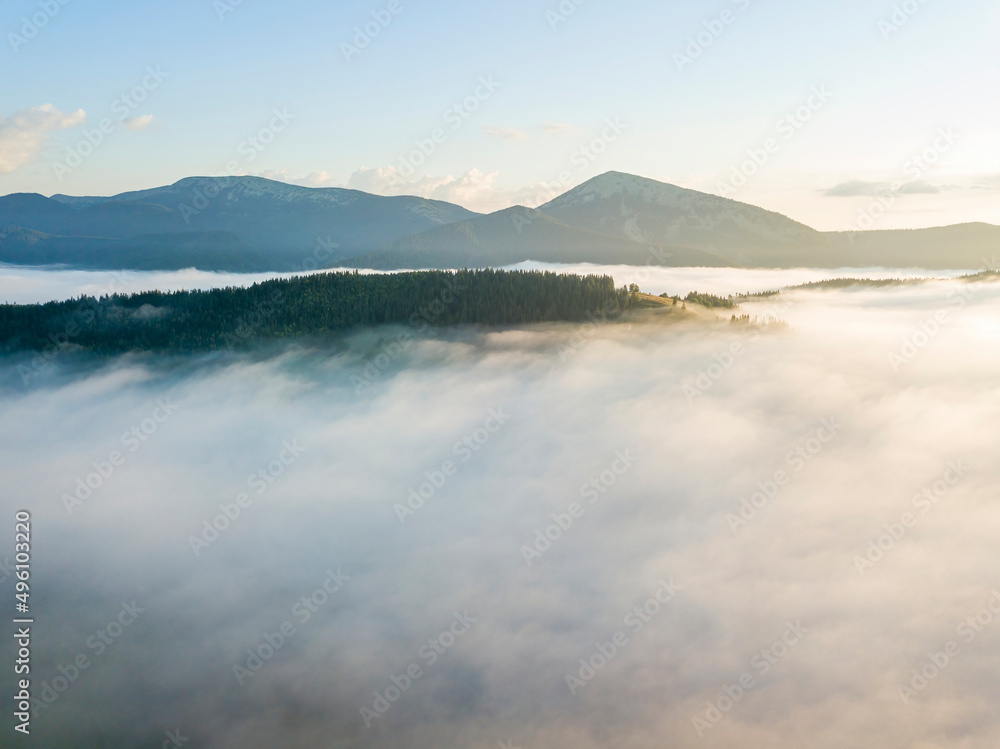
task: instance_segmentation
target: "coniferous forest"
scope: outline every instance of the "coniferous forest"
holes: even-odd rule
[[[134,351],[195,351],[243,347],[258,340],[326,334],[358,327],[394,323],[409,324],[422,331],[430,326],[464,324],[503,325],[610,318],[632,307],[633,296],[625,289],[616,289],[610,276],[577,276],[534,271],[504,271],[490,269],[454,272],[428,271],[394,274],[326,273],[207,291],[145,292],[136,294],[89,297],[37,305],[0,305],[0,351],[35,350],[68,345],[106,355]]]

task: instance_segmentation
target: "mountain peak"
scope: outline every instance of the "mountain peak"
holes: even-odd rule
[[[593,178],[542,206],[539,210],[567,224],[648,244],[683,245],[730,257],[734,262],[743,263],[749,249],[770,248],[776,244],[807,241],[817,237],[815,231],[784,216],[748,204],[634,175],[611,171]]]
[[[609,171],[588,180],[550,202],[566,205],[578,202],[588,202],[598,199],[608,199],[617,196],[628,196],[639,199],[645,202],[664,206],[673,204],[685,197],[699,196],[710,199],[714,196],[644,177],[616,171]]]

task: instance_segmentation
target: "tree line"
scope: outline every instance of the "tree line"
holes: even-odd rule
[[[232,287],[205,291],[145,292],[128,295],[83,296],[67,301],[30,305],[0,304],[0,351],[35,350],[69,345],[106,355],[132,351],[164,351],[183,352],[247,346],[251,341],[327,334],[359,327],[392,323],[411,324],[421,331],[430,326],[469,324],[496,326],[561,321],[583,321],[595,315],[613,316],[634,306],[634,296],[624,288],[616,288],[610,276],[577,276],[535,271],[482,270],[430,271],[391,274],[327,273],[261,282],[249,287]]]

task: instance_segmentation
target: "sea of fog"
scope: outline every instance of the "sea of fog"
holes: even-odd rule
[[[932,271],[912,268],[902,269],[864,268],[772,270],[768,269],[639,267],[583,264],[569,265],[526,262],[508,267],[512,269],[547,270],[562,273],[612,275],[618,285],[638,283],[644,291],[658,295],[664,293],[685,295],[691,291],[723,294],[772,290],[784,286],[843,277],[883,278],[952,277],[968,273],[960,270]],[[82,295],[97,296],[120,293],[133,293],[154,289],[165,291],[204,289],[249,285],[273,278],[287,278],[302,274],[280,273],[263,273],[245,274],[203,271],[191,268],[177,271],[142,271],[120,270],[94,271],[0,264],[0,303],[30,304],[69,299]]]
[[[1000,739],[1000,502],[1000,377],[1000,285],[944,280],[882,289],[797,290],[744,306],[743,313],[788,321],[763,332],[725,322],[544,325],[509,330],[458,328],[425,332],[399,348],[400,327],[359,331],[322,347],[287,344],[244,355],[216,354],[187,358],[127,356],[100,364],[63,353],[26,382],[16,357],[0,361],[0,561],[12,561],[15,510],[32,512],[33,692],[43,700],[31,739],[12,746],[155,747],[179,730],[188,747],[449,749],[653,748],[995,749]],[[836,275],[832,272],[663,269],[643,285],[653,291],[753,291]],[[90,278],[35,278],[35,300],[77,294]],[[13,694],[13,643],[1,645],[0,692]],[[14,580],[0,571],[0,606],[12,611]],[[143,279],[193,286],[206,278],[158,273]],[[0,729],[12,737],[9,702]]]

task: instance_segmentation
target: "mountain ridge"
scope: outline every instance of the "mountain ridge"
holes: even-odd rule
[[[725,265],[725,259],[706,252],[689,248],[672,247],[669,259],[666,253],[653,254],[649,245],[570,226],[538,210],[520,206],[509,208],[465,221],[438,227],[398,240],[390,246],[353,259],[351,266],[378,269],[399,269],[498,266],[512,265],[529,260],[557,263],[605,263],[612,257],[620,264],[646,265],[652,259],[662,264],[664,259],[676,261],[665,264],[719,266]]]
[[[773,210],[623,172],[611,171],[596,176],[535,208],[516,206],[485,215],[452,203],[413,196],[380,196],[349,188],[300,186],[259,177],[186,177],[171,184],[104,197],[11,193],[0,200],[0,262],[23,264],[63,263],[79,267],[173,269],[182,261],[207,270],[285,271],[303,267],[371,267],[389,269],[420,267],[497,266],[532,260],[557,263],[644,264],[679,265],[723,265],[754,267],[920,266],[930,268],[976,268],[1000,249],[1000,228],[982,221],[925,229],[822,233]]]

